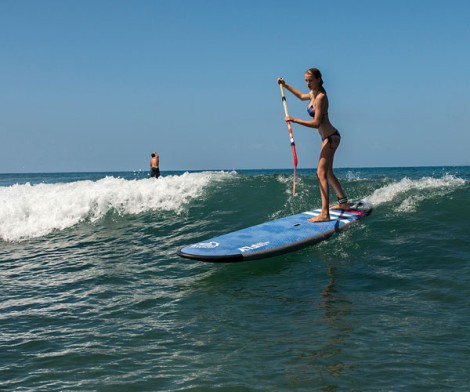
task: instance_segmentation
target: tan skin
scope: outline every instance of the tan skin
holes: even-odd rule
[[[155,152],[154,151],[155,157],[152,157],[150,161],[150,167],[153,168],[159,168],[159,157],[157,153]]]
[[[340,137],[337,135],[331,137],[331,145],[327,138],[335,133],[336,129],[331,123],[328,116],[328,97],[321,89],[321,78],[317,78],[312,74],[308,72],[305,75],[305,80],[309,93],[303,93],[288,84],[281,78],[276,81],[281,84],[296,97],[304,101],[309,100],[309,107],[313,105],[315,112],[315,117],[311,120],[303,120],[295,118],[291,116],[286,116],[285,121],[299,124],[304,126],[318,129],[319,133],[323,140],[317,170],[317,176],[319,183],[322,202],[322,206],[321,213],[316,217],[309,219],[309,222],[322,222],[330,220],[329,208],[329,185],[331,185],[339,199],[344,198],[344,192],[340,184],[333,171],[333,164],[335,152],[340,143]],[[343,203],[330,208],[348,210],[351,208],[348,203]]]

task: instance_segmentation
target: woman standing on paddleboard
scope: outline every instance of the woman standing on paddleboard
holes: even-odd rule
[[[311,68],[305,72],[305,81],[310,93],[305,94],[293,87],[287,84],[282,78],[278,78],[277,82],[281,84],[295,96],[301,100],[309,101],[307,108],[308,113],[312,118],[312,120],[303,120],[295,118],[291,116],[286,116],[285,121],[299,124],[308,127],[317,128],[322,139],[321,151],[317,169],[317,175],[319,183],[322,202],[322,209],[321,214],[309,220],[311,222],[330,221],[329,208],[329,183],[333,187],[338,198],[338,205],[332,208],[347,210],[351,209],[340,184],[333,171],[333,162],[335,153],[341,141],[341,136],[337,129],[330,122],[328,115],[329,102],[323,83],[321,72],[316,68]]]

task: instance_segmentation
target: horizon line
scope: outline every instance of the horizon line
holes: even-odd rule
[[[92,171],[49,171],[27,172],[16,172],[0,173],[0,175],[35,174],[72,174],[95,173],[126,173],[147,172],[150,170],[144,169],[138,169],[136,170],[114,170],[110,171],[106,170]],[[419,168],[434,168],[457,167],[470,167],[470,164],[463,164],[461,165],[430,165],[408,166],[360,166],[336,167],[335,170],[348,169],[396,169]],[[259,171],[268,170],[272,171],[279,170],[285,171],[289,170],[293,170],[293,168],[264,168],[250,169],[221,168],[217,169],[177,169],[161,170],[162,172],[186,172],[227,171]],[[297,170],[315,170],[315,167],[298,167]]]

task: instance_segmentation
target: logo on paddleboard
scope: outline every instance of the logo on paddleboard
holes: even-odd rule
[[[215,248],[219,246],[219,243],[214,241],[210,242],[203,242],[191,245],[191,248],[195,248],[210,249]]]
[[[249,246],[244,246],[246,247],[239,248],[239,251],[243,253],[244,252],[245,252],[263,247],[269,244],[271,242],[258,242],[260,243],[256,243]]]

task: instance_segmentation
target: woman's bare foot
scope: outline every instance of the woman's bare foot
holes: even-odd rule
[[[329,214],[325,214],[321,213],[321,214],[308,220],[308,222],[312,223],[321,222],[326,222],[330,221],[330,217]]]
[[[351,208],[349,204],[350,203],[341,203],[334,206],[331,206],[330,209],[340,210],[349,211]]]

